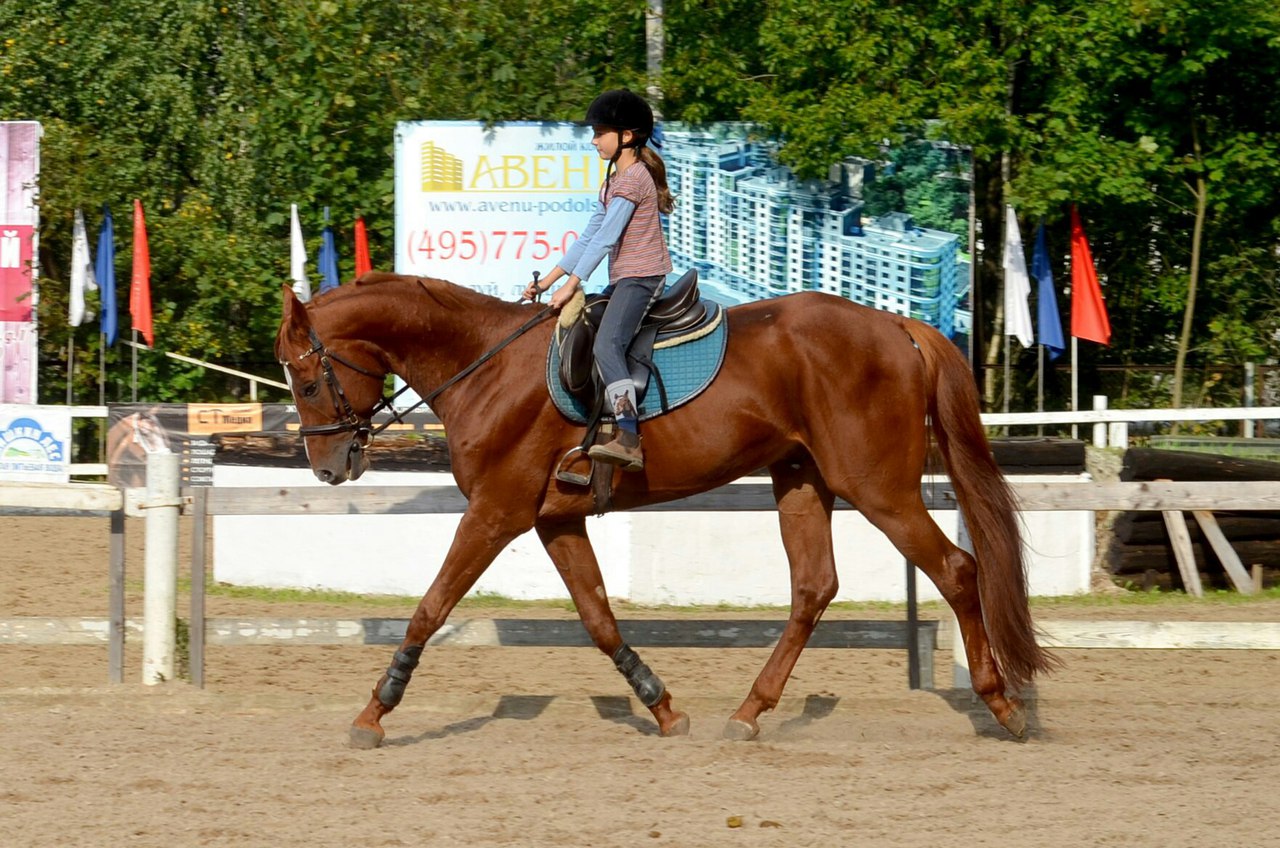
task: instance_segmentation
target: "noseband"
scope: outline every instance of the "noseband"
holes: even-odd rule
[[[395,423],[403,420],[403,416],[422,406],[427,405],[444,391],[467,376],[512,342],[553,313],[548,305],[527,321],[513,333],[406,410],[398,411],[393,408],[394,399],[410,389],[408,385],[391,395],[382,397],[365,418],[356,413],[349,401],[333,366],[334,361],[361,374],[380,380],[386,376],[366,369],[328,350],[313,327],[308,329],[311,348],[298,357],[299,362],[313,355],[318,355],[324,379],[333,400],[337,421],[328,424],[299,426],[301,436],[332,435],[349,432],[354,434],[353,442],[356,448],[363,447],[376,435]],[[388,408],[392,414],[391,419],[377,426],[372,423],[372,416]],[[283,363],[288,377],[288,362]]]

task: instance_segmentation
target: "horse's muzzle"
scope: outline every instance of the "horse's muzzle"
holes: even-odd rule
[[[353,439],[350,443],[347,451],[343,458],[342,468],[336,471],[329,467],[313,467],[313,472],[319,481],[333,485],[337,485],[349,480],[354,481],[360,478],[370,465],[362,445],[358,439]]]

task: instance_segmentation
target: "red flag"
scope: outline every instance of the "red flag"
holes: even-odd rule
[[[362,217],[356,219],[354,232],[355,252],[355,275],[357,279],[365,273],[372,270],[367,239],[367,235],[364,221]]]
[[[133,263],[130,293],[130,311],[132,327],[144,337],[149,347],[154,347],[150,284],[151,269],[147,236],[143,208],[140,200],[135,199],[133,222]]]
[[[1075,337],[1108,345],[1111,333],[1109,321],[1088,243],[1074,203],[1071,209],[1071,252],[1072,256],[1071,317],[1071,334]]]

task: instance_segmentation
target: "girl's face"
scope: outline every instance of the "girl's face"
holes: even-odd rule
[[[592,142],[601,158],[605,160],[611,160],[617,153],[622,143],[630,142],[633,136],[630,130],[619,131],[610,127],[594,126]]]

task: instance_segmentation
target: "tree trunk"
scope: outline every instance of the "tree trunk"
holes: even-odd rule
[[[657,120],[662,118],[664,92],[662,85],[662,77],[665,49],[664,20],[664,0],[647,0],[646,13],[646,44],[647,76],[646,95]]]
[[[1202,241],[1207,205],[1207,183],[1202,172],[1197,172],[1193,191],[1195,198],[1195,215],[1187,297],[1184,313],[1183,323],[1176,356],[1172,404],[1174,409],[1181,408],[1185,360],[1189,347],[1194,315],[1199,272]],[[1193,121],[1192,131],[1196,161],[1202,161],[1198,135]],[[1179,426],[1175,423],[1171,431],[1176,434]]]
[[[975,156],[973,163],[976,239],[972,247],[974,281],[971,293],[973,368],[987,410],[994,404],[996,381],[995,368],[984,367],[997,364],[1000,351],[998,318],[1000,314],[1001,244],[1002,206],[1004,190],[1000,158],[984,158]]]

